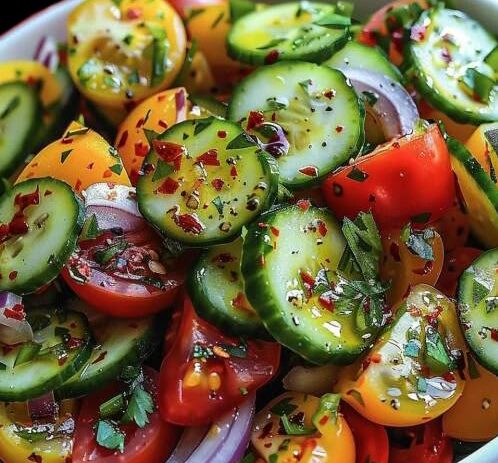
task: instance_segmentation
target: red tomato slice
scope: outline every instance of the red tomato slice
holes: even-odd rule
[[[437,419],[431,421],[424,425],[413,427],[393,429],[393,436],[399,442],[395,443],[391,443],[389,458],[389,463],[409,463],[413,462],[436,463],[453,463],[453,449],[451,439],[444,435],[442,429],[441,420]]]
[[[388,463],[389,447],[388,436],[385,427],[374,423],[366,419],[359,414],[351,407],[343,402],[341,402],[341,410],[354,436],[356,451],[356,463]]]
[[[160,407],[161,415],[166,421],[185,426],[195,426],[209,423],[234,406],[243,401],[245,396],[268,382],[277,372],[280,359],[280,344],[252,339],[244,343],[239,339],[227,336],[198,317],[188,296],[184,301],[183,313],[180,324],[174,329],[178,333],[161,365],[160,392]]]
[[[116,384],[102,391],[100,391],[85,398],[82,403],[81,410],[76,423],[76,427],[72,463],[84,463],[88,462],[99,463],[163,463],[175,447],[180,432],[178,428],[163,421],[157,410],[149,416],[149,423],[142,429],[131,423],[122,427],[126,434],[124,454],[103,448],[96,443],[94,427],[99,417],[99,405],[119,393],[119,388]],[[157,405],[158,391],[159,373],[149,368],[144,368],[146,388],[152,395]]]
[[[188,259],[163,265],[158,259],[164,249],[160,238],[143,218],[117,208],[104,206],[88,206],[86,210],[87,218],[94,214],[103,234],[95,239],[80,241],[79,248],[69,261],[62,274],[66,282],[79,297],[92,306],[101,311],[116,317],[140,317],[157,312],[170,306],[173,302],[179,289],[184,282]],[[104,265],[98,256],[123,240],[129,245],[126,249],[116,253]],[[74,274],[83,275],[83,279],[75,279]]]
[[[359,158],[353,165],[343,168],[326,179],[322,187],[327,202],[332,211],[340,218],[346,217],[355,218],[360,211],[367,212],[371,210],[379,227],[384,230],[390,227],[402,227],[410,221],[415,225],[425,225],[439,219],[453,203],[454,195],[454,181],[449,154],[443,137],[437,125],[432,125],[423,132],[408,136],[382,146],[369,155]]]
[[[478,249],[470,247],[460,247],[447,254],[444,261],[442,272],[437,283],[436,287],[449,297],[455,297],[457,289],[458,281],[463,272],[478,258],[482,251]]]

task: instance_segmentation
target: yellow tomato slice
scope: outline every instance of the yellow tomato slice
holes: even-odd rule
[[[30,431],[44,430],[46,426],[33,426],[28,414],[26,403],[0,403],[0,460],[9,463],[24,463],[36,460],[37,455],[43,463],[67,463],[71,456],[74,423],[73,417],[76,413],[76,401],[63,401],[60,405],[59,417],[56,422],[47,424],[48,428],[56,432],[49,432],[50,439],[37,439],[32,441],[22,437]],[[66,429],[64,433],[57,433],[57,429],[62,428]]]
[[[132,111],[122,123],[117,134],[115,144],[122,158],[124,166],[133,183],[135,185],[144,159],[150,148],[144,129],[160,133],[164,132],[170,126],[187,119],[187,94],[184,88],[177,88],[164,91],[145,100]]]
[[[317,419],[317,415],[320,411],[321,399],[312,395],[295,392],[288,392],[281,395],[272,401],[256,415],[251,438],[252,446],[265,462],[278,463],[292,463],[296,461],[295,455],[300,455],[299,462],[304,463],[355,463],[355,446],[353,436],[349,427],[342,415],[336,412],[325,413]],[[284,414],[291,424],[299,424],[303,429],[302,435],[287,435],[278,431],[283,427],[282,414]]]
[[[127,108],[170,85],[179,71],[184,61],[186,50],[186,33],[180,17],[165,0],[124,0],[117,2],[110,0],[87,0],[75,8],[68,18],[69,69],[74,81],[82,93],[96,104],[108,108]]]
[[[24,60],[17,60],[0,63],[0,84],[7,82],[20,80],[33,85],[40,85],[41,90],[40,97],[44,107],[46,108],[60,100],[63,91],[61,86],[56,78],[47,67],[36,61]]]
[[[436,347],[431,348],[431,362],[434,362],[434,348],[442,355],[455,356],[465,353],[465,344],[459,325],[454,304],[441,293],[429,286],[421,284],[413,288],[403,306],[399,308],[397,318],[375,343],[367,358],[345,368],[336,388],[341,392],[344,400],[370,421],[387,426],[410,426],[422,424],[441,415],[453,406],[462,394],[465,382],[456,371],[436,371],[425,356],[430,342]],[[427,341],[429,335],[432,340],[436,330],[442,344],[437,344],[433,341]]]
[[[131,185],[117,150],[110,146],[102,137],[92,130],[74,121],[67,129],[63,138],[52,143],[39,152],[24,169],[18,177],[17,182],[29,179],[50,176],[66,182],[77,192],[82,190],[95,183],[104,182],[126,185]]]
[[[467,379],[465,389],[461,397],[452,408],[443,415],[443,430],[445,434],[453,438],[465,441],[486,441],[498,437],[498,378],[483,367],[468,354],[465,375]]]

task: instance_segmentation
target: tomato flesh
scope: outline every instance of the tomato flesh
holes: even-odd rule
[[[157,312],[170,306],[185,278],[186,265],[174,263],[169,268],[159,260],[164,248],[159,237],[143,218],[120,209],[103,206],[88,206],[87,217],[95,216],[102,234],[94,239],[80,241],[79,248],[69,261],[62,274],[66,282],[80,298],[97,309],[113,316],[122,317],[138,317]],[[114,246],[125,241],[127,245],[126,249],[121,250],[104,263],[98,257]]]
[[[157,409],[149,417],[149,422],[144,428],[140,428],[133,424],[129,424],[122,427],[126,435],[124,453],[107,449],[97,444],[94,427],[99,418],[99,405],[119,393],[119,388],[116,384],[112,386],[89,396],[83,400],[80,414],[77,420],[72,463],[84,463],[88,462],[99,463],[163,463],[171,453],[179,437],[179,429],[174,426],[163,421]],[[145,368],[145,387],[152,396],[157,404],[159,374],[150,368]]]
[[[424,225],[440,218],[453,203],[454,195],[454,183],[449,154],[443,137],[437,126],[433,125],[422,133],[408,136],[382,146],[369,155],[360,158],[352,165],[344,168],[327,178],[322,187],[328,205],[339,218],[348,217],[354,219],[360,211],[367,212],[371,210],[378,226],[384,230],[390,227],[402,227],[411,221],[415,225]],[[362,175],[355,175],[359,169]]]
[[[280,345],[273,342],[254,340],[243,341],[226,335],[197,316],[190,299],[186,298],[184,303],[182,319],[174,328],[177,334],[161,366],[160,393],[160,409],[163,420],[185,426],[195,426],[210,423],[229,409],[243,401],[246,395],[267,383],[277,373],[280,357]]]

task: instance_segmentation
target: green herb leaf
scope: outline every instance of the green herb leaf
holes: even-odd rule
[[[362,93],[366,102],[367,102],[369,106],[373,107],[377,102],[379,98],[379,97],[376,93],[368,91],[363,91]]]
[[[119,162],[110,167],[109,169],[116,174],[119,175],[121,174],[123,169],[123,165]]]
[[[498,74],[498,44],[494,49],[489,52],[484,59],[484,62],[490,66],[496,74],[497,72]]]
[[[14,362],[14,367],[26,363],[30,361],[36,357],[40,351],[43,345],[37,343],[33,341],[29,341],[24,343],[23,343],[17,354],[16,358]]]
[[[298,83],[300,87],[304,90],[307,95],[310,95],[310,88],[312,84],[312,80],[310,79],[306,79],[308,80],[301,81]]]
[[[0,371],[5,371],[7,369],[7,365],[5,363],[1,362],[0,363]]]
[[[335,29],[344,28],[351,26],[351,18],[334,13],[327,13],[318,19],[314,21],[314,24],[320,26],[327,28]]]
[[[86,218],[82,228],[82,231],[80,235],[80,241],[98,238],[102,233],[98,225],[98,222],[95,214],[93,214]]]
[[[213,117],[209,117],[205,119],[199,119],[195,121],[194,131],[194,135],[197,135],[207,128],[213,123],[215,119]]]
[[[347,394],[352,396],[358,403],[364,407],[365,405],[364,399],[359,391],[355,389],[352,389],[348,391]]]
[[[99,406],[99,415],[101,419],[107,419],[115,417],[115,416],[120,415],[125,411],[126,407],[126,400],[124,394],[118,394],[105,402]]]
[[[157,164],[153,174],[152,181],[156,181],[161,180],[167,177],[172,173],[174,172],[174,167],[173,169],[172,165],[160,159]]]
[[[172,85],[172,88],[177,87],[184,85],[188,78],[192,65],[196,52],[197,54],[198,43],[196,39],[192,39],[191,43],[187,50],[187,54],[186,55],[185,60],[180,71],[176,77]]]
[[[227,352],[230,356],[238,358],[246,358],[247,356],[247,346],[248,345],[243,342],[242,342],[237,346],[236,346],[228,344],[220,344],[220,347]]]
[[[46,441],[51,434],[47,431],[41,430],[39,431],[34,428],[28,428],[20,427],[17,425],[14,431],[15,434],[27,442],[34,443]]]
[[[324,422],[329,423],[336,423],[338,415],[338,409],[341,398],[339,394],[326,393],[320,398],[320,402],[318,408],[312,417],[312,421],[316,428],[319,428]]]
[[[158,25],[150,23],[146,24],[153,38],[152,43],[152,66],[150,87],[153,87],[160,84],[164,77],[165,71],[167,67],[166,61],[169,44],[167,37],[166,30]]]
[[[140,81],[140,77],[137,69],[135,68],[133,68],[128,75],[127,80],[127,81],[129,85],[134,85],[139,83]]]
[[[280,417],[284,430],[287,435],[295,435],[300,436],[313,434],[317,430],[313,427],[307,427],[301,424],[294,423],[290,421],[286,414]]]
[[[77,74],[80,81],[83,85],[87,84],[93,76],[99,73],[101,69],[97,61],[93,59],[89,59],[78,69]]]
[[[96,435],[96,440],[99,445],[105,448],[112,450],[118,450],[122,453],[124,452],[125,434],[115,426],[109,421],[105,420],[99,420],[97,424]]]
[[[419,341],[415,339],[410,339],[404,346],[404,350],[403,348],[404,355],[413,358],[418,358],[419,354],[420,354],[421,346],[420,341]]]
[[[220,23],[224,16],[224,11],[223,11],[219,13],[219,14],[214,21],[211,26],[211,29],[217,28],[215,27]]]
[[[237,149],[241,149],[249,147],[253,147],[255,146],[255,142],[253,140],[247,133],[243,132],[237,136],[228,143],[226,147],[227,150]]]
[[[430,369],[434,373],[442,375],[455,368],[455,363],[453,359],[449,354],[441,336],[438,330],[429,325],[425,331],[426,336],[425,343],[425,363]]]
[[[222,215],[223,213],[224,205],[220,197],[218,196],[211,201],[212,203],[216,208],[219,214]]]
[[[347,177],[354,181],[361,182],[365,181],[368,178],[368,174],[362,171],[358,168],[358,167],[354,166],[351,170],[347,175]]]
[[[278,402],[270,408],[270,412],[276,415],[281,417],[286,415],[288,416],[289,415],[298,408],[297,405],[291,403],[292,399],[293,398],[287,397]]]
[[[142,384],[138,384],[134,389],[128,403],[128,407],[121,421],[123,423],[127,423],[134,422],[138,427],[143,428],[149,423],[149,414],[153,413],[154,409],[154,403],[151,395],[143,388]]]
[[[476,97],[483,103],[489,103],[491,94],[496,84],[495,80],[474,68],[468,68],[463,77],[459,80],[463,84],[464,88],[468,89],[471,96]]]
[[[423,393],[427,392],[427,382],[425,378],[423,377],[418,377],[417,380],[416,386],[418,392]]]
[[[17,95],[10,100],[0,115],[0,120],[2,120],[9,116],[19,105],[21,101],[20,97]]]
[[[69,131],[65,134],[64,138],[71,138],[69,137],[84,135],[88,133],[90,129],[86,127],[82,127],[82,128],[71,131]]]
[[[66,160],[73,150],[74,149],[68,149],[70,150],[63,151],[61,154],[60,161],[62,165]]]
[[[276,111],[288,108],[289,102],[287,98],[279,97],[271,97],[266,99],[267,103],[267,104],[270,110]]]
[[[95,252],[94,257],[96,262],[101,265],[105,265],[114,258],[118,255],[122,253],[129,245],[127,241],[121,240],[110,246],[104,250],[99,250]]]
[[[256,48],[258,50],[265,50],[276,47],[277,46],[281,43],[285,42],[288,39],[284,38],[277,38],[273,39],[264,45],[261,46]]]
[[[147,129],[144,128],[143,131],[146,138],[150,146],[152,146],[153,141],[157,139],[161,134],[153,130]]]
[[[436,233],[433,229],[429,228],[422,231],[416,231],[412,229],[410,224],[407,224],[403,229],[401,233],[401,238],[411,252],[425,260],[434,261],[434,253],[433,248],[430,242],[432,240],[436,237]]]
[[[185,23],[187,24],[193,19],[197,16],[203,13],[206,10],[203,8],[193,8],[187,10],[188,12],[186,20],[185,18]]]

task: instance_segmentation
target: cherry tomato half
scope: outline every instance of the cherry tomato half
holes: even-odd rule
[[[322,187],[329,207],[340,218],[344,217],[355,218],[361,210],[365,212],[371,210],[378,225],[382,230],[391,227],[402,227],[411,221],[414,225],[423,225],[437,220],[453,204],[454,194],[454,180],[448,151],[443,137],[437,125],[432,125],[428,128],[382,146],[369,155],[359,158],[353,165],[343,168],[326,179]]]
[[[254,391],[269,381],[277,372],[280,359],[280,344],[257,340],[244,341],[224,334],[198,317],[189,298],[185,298],[182,318],[179,325],[173,326],[177,334],[161,366],[160,393],[160,410],[162,416],[166,421],[185,426],[195,426],[209,423],[228,410],[242,401],[248,393]]]
[[[124,186],[103,184],[97,185],[112,194],[116,205],[88,205],[86,209],[87,223],[95,217],[99,231],[98,236],[87,240],[85,236],[80,237],[79,246],[69,261],[62,274],[66,282],[79,297],[98,310],[117,317],[139,317],[157,312],[170,306],[184,280],[188,259],[184,259],[182,263],[166,259],[161,239],[142,217],[124,209],[119,203],[130,200],[133,205],[135,199],[124,198],[123,194],[133,193],[133,189]],[[98,186],[94,185],[89,191]]]
[[[121,427],[126,433],[124,452],[109,450],[97,444],[94,427],[99,418],[99,406],[107,400],[119,393],[119,388],[115,385],[87,397],[83,400],[80,414],[77,420],[72,463],[85,463],[89,462],[100,463],[163,463],[171,453],[179,437],[179,429],[174,426],[163,421],[157,409],[149,417],[149,422],[144,428],[140,428],[133,424],[128,424]],[[149,368],[144,369],[145,377],[145,386],[157,404],[159,373]]]

